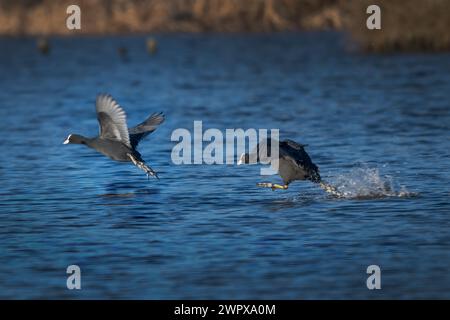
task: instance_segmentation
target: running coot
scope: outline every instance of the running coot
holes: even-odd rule
[[[238,165],[259,162],[262,155],[271,161],[272,165],[277,162],[278,166],[278,173],[281,177],[285,185],[281,185],[272,183],[258,183],[257,186],[272,188],[272,190],[279,189],[287,189],[290,183],[295,180],[309,180],[316,183],[320,183],[321,179],[318,168],[312,161],[304,148],[306,146],[291,140],[278,141],[274,139],[267,139],[267,141],[258,144],[256,148],[251,153],[243,153],[238,161]],[[272,159],[270,152],[271,148],[271,143],[278,143],[279,145],[278,159]]]

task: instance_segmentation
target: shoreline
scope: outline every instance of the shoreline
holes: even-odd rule
[[[372,0],[245,0],[113,0],[107,2],[100,0],[77,0],[81,10],[81,30],[70,30],[66,27],[67,7],[72,4],[70,0],[55,1],[47,0],[34,0],[26,3],[9,0],[0,0],[0,37],[29,37],[116,36],[199,33],[204,34],[256,34],[293,33],[307,31],[331,31],[344,32],[365,52],[441,52],[450,51],[450,19],[446,0],[436,0],[432,2],[425,2],[418,0],[409,0],[407,4],[385,0],[378,0],[377,4],[381,7],[382,30],[368,30],[366,26],[367,6],[371,4]]]

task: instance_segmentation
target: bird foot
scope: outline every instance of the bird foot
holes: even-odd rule
[[[150,179],[150,176],[153,176],[159,180],[159,178],[156,172],[150,167],[145,164],[145,162],[137,160],[132,154],[127,154],[135,166],[144,171],[147,175],[148,179]]]
[[[336,187],[326,182],[322,181],[321,180],[320,184],[319,184],[322,189],[328,193],[339,198],[344,197],[345,195],[339,191]]]
[[[282,185],[270,183],[264,182],[262,183],[257,183],[257,186],[261,187],[270,188],[274,191],[277,189],[281,189],[284,190],[288,189],[288,185]]]

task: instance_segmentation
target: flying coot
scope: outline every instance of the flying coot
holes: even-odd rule
[[[146,120],[133,128],[128,129],[126,121],[126,114],[116,101],[109,94],[101,94],[97,96],[96,105],[97,118],[100,126],[100,133],[98,137],[90,138],[75,134],[70,134],[63,144],[82,144],[91,148],[116,161],[125,162],[131,162],[146,173],[148,177],[151,175],[158,178],[157,174],[152,168],[147,165],[136,148],[140,141],[155,130],[164,120],[164,115],[161,113],[154,113]]]

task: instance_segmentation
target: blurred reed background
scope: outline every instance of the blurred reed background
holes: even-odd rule
[[[157,32],[263,32],[317,30],[338,30],[348,32],[360,47],[368,51],[441,51],[450,49],[450,0],[410,0],[404,1],[394,0],[213,0],[79,0],[75,2],[71,0],[56,1],[52,0],[0,0],[0,35],[16,36],[29,35],[115,34],[123,34]],[[82,11],[82,29],[75,32],[65,27],[66,9],[69,4],[78,4]],[[371,31],[366,28],[366,7],[371,4],[378,4],[382,10],[382,30]]]

